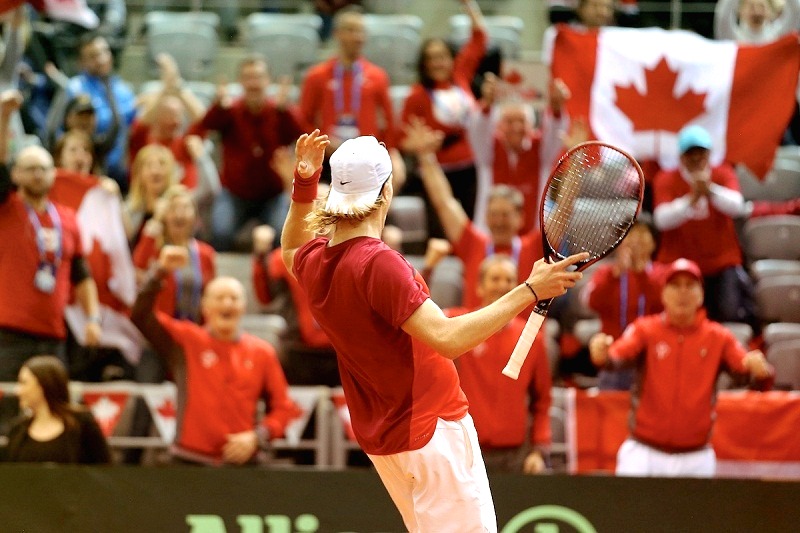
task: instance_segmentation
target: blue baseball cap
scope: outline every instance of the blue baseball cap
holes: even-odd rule
[[[710,151],[713,145],[711,137],[707,130],[698,125],[691,125],[683,128],[678,134],[678,143],[680,155],[692,148],[699,147]]]

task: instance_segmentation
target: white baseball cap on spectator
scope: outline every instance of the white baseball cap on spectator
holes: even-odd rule
[[[347,140],[330,157],[331,177],[331,189],[324,209],[330,213],[345,214],[353,214],[355,210],[365,210],[370,208],[376,201],[386,181],[391,177],[392,171],[391,159],[385,146],[372,136],[363,136]]]

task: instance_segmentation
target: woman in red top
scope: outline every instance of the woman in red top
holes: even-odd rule
[[[455,56],[447,42],[440,38],[427,39],[422,45],[418,61],[419,82],[413,86],[402,110],[402,125],[407,126],[414,120],[421,120],[432,129],[443,132],[443,143],[436,156],[444,170],[456,196],[471,220],[474,216],[477,186],[477,176],[473,154],[467,134],[467,121],[476,103],[470,87],[473,78],[486,51],[487,39],[483,18],[479,7],[471,0],[461,0],[473,23],[472,37]],[[407,150],[409,136],[401,140],[401,148]],[[428,220],[437,220],[435,213],[431,212]],[[433,230],[441,236],[441,230]]]
[[[172,276],[166,278],[156,301],[156,309],[171,317],[191,320],[196,323],[201,323],[200,302],[204,287],[215,275],[215,250],[208,244],[193,238],[197,217],[196,209],[189,191],[183,185],[174,185],[167,190],[154,217],[148,221],[143,230],[141,239],[134,250],[133,259],[138,272],[143,275],[158,258],[162,246],[168,244],[188,248],[189,260],[185,268],[174,271]]]

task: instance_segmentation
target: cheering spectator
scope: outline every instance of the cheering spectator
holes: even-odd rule
[[[751,375],[758,380],[768,380],[774,373],[760,351],[745,352],[733,334],[721,325],[708,319],[701,308],[703,300],[703,277],[697,264],[682,257],[671,263],[665,274],[665,284],[661,294],[665,313],[636,319],[617,340],[604,333],[596,334],[590,342],[591,359],[598,366],[638,365],[640,382],[632,398],[631,436],[623,443],[618,452],[616,474],[631,476],[682,476],[713,477],[716,469],[716,456],[709,442],[714,416],[714,404],[717,378],[720,370]]]
[[[334,34],[337,44],[337,53],[334,57],[310,69],[304,81],[300,104],[301,112],[306,123],[329,135],[331,142],[328,151],[328,156],[345,140],[362,135],[372,135],[385,143],[390,150],[393,167],[393,184],[398,191],[405,181],[405,166],[401,156],[394,146],[394,132],[395,126],[392,105],[389,93],[390,80],[384,70],[361,56],[367,36],[363,16],[360,12],[350,8],[338,11],[334,19]]]
[[[577,6],[575,9],[576,20],[570,21],[570,25],[574,28],[590,31],[614,24],[614,0],[577,0]],[[552,62],[553,47],[554,41],[557,31],[557,26],[551,25],[545,31],[543,36],[542,55],[542,61],[549,66]],[[552,22],[566,22],[560,20]]]
[[[246,305],[243,285],[238,280],[226,277],[216,278],[206,286],[201,303],[205,328],[187,320],[176,319],[154,310],[155,302],[164,280],[177,270],[185,269],[190,260],[186,247],[166,245],[161,249],[158,262],[149,275],[134,305],[132,318],[158,354],[171,367],[178,389],[178,432],[171,451],[176,461],[208,465],[259,463],[270,440],[282,437],[289,422],[299,414],[298,408],[289,397],[286,380],[273,348],[268,343],[240,331],[240,323]],[[258,399],[266,398],[266,415],[261,422],[255,424]]]
[[[652,256],[656,248],[656,242],[651,225],[640,217],[614,253],[612,264],[602,264],[595,269],[589,281],[580,294],[583,303],[598,314],[601,320],[601,332],[615,339],[620,338],[625,328],[637,318],[647,315],[658,313],[662,310],[661,297],[661,285],[657,270],[652,264]],[[634,378],[634,369],[625,369],[615,370],[601,369],[598,375],[599,379],[598,388],[603,389],[629,390]]]
[[[220,84],[216,99],[202,120],[191,129],[192,133],[203,133],[209,130],[220,132],[223,152],[222,190],[214,203],[211,220],[214,246],[219,252],[231,250],[237,232],[246,221],[254,217],[277,230],[282,229],[289,201],[283,180],[270,163],[277,148],[291,144],[302,132],[301,119],[288,105],[288,82],[283,83],[278,96],[274,102],[268,99],[266,92],[270,80],[265,59],[258,55],[250,55],[239,64],[239,81],[244,91],[243,97],[235,101],[228,96],[226,85]]]
[[[131,180],[132,186],[126,202],[126,232],[132,249],[138,242],[145,224],[155,213],[158,201],[170,186],[175,184],[177,172],[175,159],[169,148],[159,145],[148,145],[139,152],[131,167]]]
[[[191,196],[183,185],[173,185],[161,196],[156,214],[144,226],[142,236],[133,252],[133,260],[137,270],[137,277],[143,279],[147,271],[157,262],[161,248],[166,244],[185,248],[190,259],[185,268],[173,271],[165,280],[156,302],[156,309],[171,317],[189,320],[201,324],[200,300],[205,287],[215,276],[215,251],[210,245],[194,238],[197,219],[197,212]]]
[[[715,38],[733,40],[742,43],[760,44],[772,41],[800,27],[800,2],[796,0],[789,0],[782,2],[780,9],[775,0],[719,0],[715,7]]]
[[[84,408],[71,404],[69,395],[67,371],[60,360],[53,356],[37,356],[26,360],[19,372],[16,393],[21,407],[29,413],[13,425],[8,436],[8,443],[2,454],[4,460],[14,462],[39,463],[71,463],[94,464],[111,462],[109,449],[100,428],[91,413]]]
[[[710,164],[711,135],[700,126],[692,125],[680,130],[678,137],[680,165],[676,170],[659,172],[654,178],[654,223],[661,234],[660,245],[655,260],[667,264],[683,256],[696,262],[703,273],[705,289],[705,305],[710,319],[722,322],[730,321],[745,322],[757,327],[752,296],[752,283],[742,265],[742,254],[733,219],[744,211],[745,205],[734,169],[726,163],[712,168]]]
[[[477,174],[473,153],[467,133],[467,126],[476,105],[471,86],[475,74],[486,51],[487,37],[482,13],[474,0],[460,0],[472,20],[472,36],[456,56],[448,44],[441,38],[426,39],[421,48],[418,61],[419,82],[412,87],[402,111],[402,125],[406,127],[421,119],[426,125],[442,134],[442,141],[435,154],[444,171],[453,193],[469,219],[474,219],[477,194]],[[435,211],[430,211],[428,218],[431,236],[439,237],[443,235],[442,227],[445,223]],[[402,150],[414,153],[413,134],[406,129],[401,144]]]
[[[455,361],[462,389],[467,397],[478,434],[481,449],[488,472],[515,472],[533,474],[542,472],[548,463],[551,434],[549,414],[552,382],[543,335],[537,337],[521,369],[518,380],[509,380],[502,372],[525,326],[525,321],[517,316],[505,327],[471,350],[462,355]],[[512,290],[518,283],[517,267],[510,257],[501,254],[488,257],[481,264],[479,284],[477,291],[481,299],[481,307],[487,306]],[[448,317],[459,316],[472,310],[468,308],[451,308],[444,311]]]
[[[0,293],[4,302],[14,304],[0,306],[0,381],[13,381],[25,360],[35,354],[63,352],[63,342],[65,338],[64,311],[72,291],[88,319],[84,334],[87,345],[97,345],[101,334],[98,311],[97,289],[82,252],[80,231],[73,211],[50,201],[48,195],[55,179],[55,171],[52,156],[40,146],[30,146],[20,152],[10,172],[5,164],[0,165],[0,229],[3,233],[0,243]],[[0,100],[0,161],[6,161],[8,119],[21,103],[21,96],[4,92]],[[12,179],[18,190],[12,192]]]

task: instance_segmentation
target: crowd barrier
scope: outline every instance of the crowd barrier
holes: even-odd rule
[[[719,392],[712,441],[718,457],[718,476],[733,477],[800,479],[800,393],[780,391],[762,393],[746,391]],[[613,473],[617,449],[628,434],[630,396],[624,392],[568,389],[555,387],[552,391],[553,403],[550,414],[553,437],[552,451],[562,472],[574,473]],[[100,384],[73,382],[69,386],[74,399],[87,405],[92,411],[112,448],[167,448],[175,437],[175,385],[169,382],[155,385],[119,381]],[[359,449],[350,424],[349,414],[341,388],[306,386],[291,386],[288,391],[303,413],[287,426],[285,438],[274,440],[271,444],[274,450],[310,450],[314,454],[313,465],[317,468],[345,469],[350,451]],[[138,398],[142,399],[148,408],[154,423],[150,436],[131,436],[129,422]],[[13,394],[14,383],[0,383],[0,394]]]

